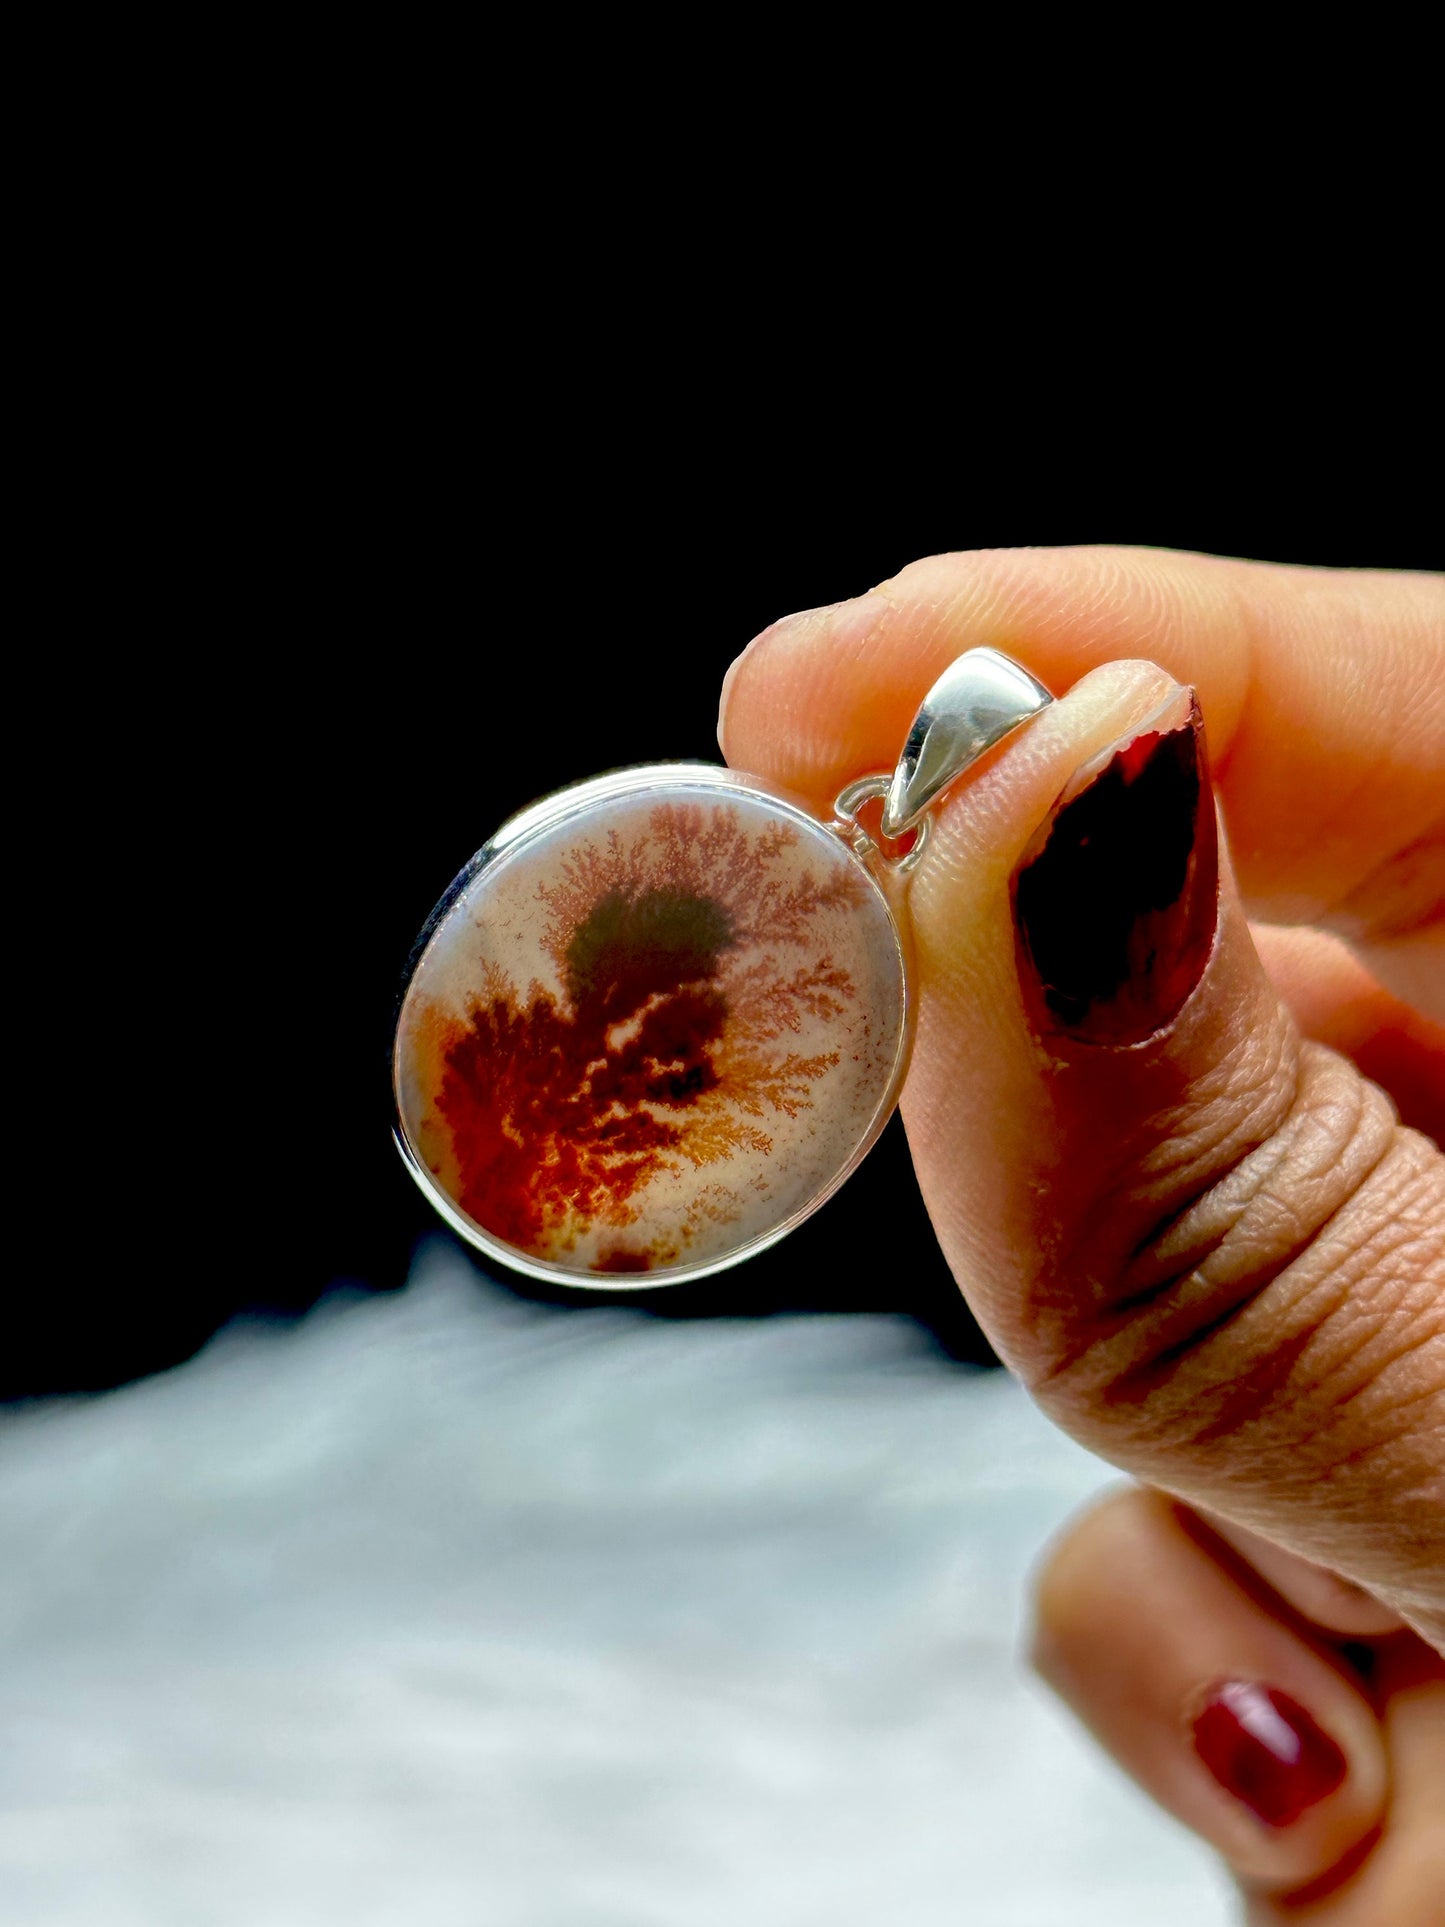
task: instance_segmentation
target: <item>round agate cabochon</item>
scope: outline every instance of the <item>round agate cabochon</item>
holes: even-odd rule
[[[790,798],[718,766],[677,764],[623,771],[559,792],[510,820],[470,863],[431,918],[400,1010],[393,1061],[401,1146],[414,1175],[447,1221],[474,1245],[531,1275],[601,1286],[673,1283],[723,1268],[777,1240],[826,1199],[874,1142],[893,1109],[906,1064],[910,1025],[903,943],[881,889],[841,839]]]

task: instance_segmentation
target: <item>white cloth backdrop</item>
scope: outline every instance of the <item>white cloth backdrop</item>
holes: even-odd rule
[[[908,1320],[850,1317],[671,1325],[628,1310],[531,1307],[488,1283],[441,1238],[422,1246],[408,1289],[388,1298],[338,1293],[296,1329],[235,1325],[189,1365],[97,1399],[14,1408],[0,1417],[0,1914],[7,1927],[1138,1927],[1223,1927],[1237,1911],[1213,1859],[1097,1754],[1022,1664],[1027,1574],[1048,1534],[1115,1474],[1054,1432],[1005,1376],[949,1365]]]

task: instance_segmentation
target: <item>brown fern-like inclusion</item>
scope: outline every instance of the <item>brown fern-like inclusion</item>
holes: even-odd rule
[[[589,1259],[593,1271],[633,1272],[673,1262],[701,1224],[727,1222],[738,1211],[724,1184],[702,1185],[689,1218],[661,1241],[640,1227],[639,1191],[666,1172],[721,1164],[741,1150],[769,1152],[769,1114],[793,1117],[812,1106],[812,1086],[839,1059],[836,1051],[806,1055],[785,1046],[806,1018],[826,1025],[842,1014],[855,993],[852,977],[827,954],[810,955],[810,929],[820,908],[855,904],[866,887],[847,861],[822,881],[806,869],[789,876],[779,860],[799,840],[794,827],[777,821],[749,831],[730,806],[686,804],[654,808],[645,835],[576,844],[537,891],[549,917],[543,943],[564,988],[560,999],[535,981],[524,995],[494,963],[484,963],[480,996],[442,1031],[442,1079],[434,1104],[448,1131],[459,1180],[458,1203],[479,1225],[521,1251],[546,1258],[564,1255],[584,1229],[616,1231]],[[805,958],[785,968],[779,950]]]

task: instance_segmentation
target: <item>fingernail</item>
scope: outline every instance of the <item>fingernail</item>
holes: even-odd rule
[[[1171,1021],[1199,980],[1212,947],[1218,913],[1218,856],[1214,809],[1201,714],[1192,690],[1181,689],[1149,722],[1091,760],[1070,781],[1030,843],[1013,877],[1013,899],[1021,977],[1031,1016],[1040,1030],[1063,1032],[1092,1043],[1119,1045],[1141,1041]]]
[[[1284,1692],[1253,1683],[1228,1681],[1213,1688],[1192,1726],[1196,1753],[1220,1785],[1269,1828],[1284,1828],[1341,1784],[1348,1768],[1345,1754],[1304,1708]]]

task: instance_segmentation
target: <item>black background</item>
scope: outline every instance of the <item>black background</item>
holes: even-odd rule
[[[453,874],[509,812],[542,792],[605,768],[672,757],[716,758],[716,698],[727,663],[779,614],[861,592],[916,557],[945,549],[1117,541],[1337,566],[1439,567],[1442,557],[1421,463],[1433,438],[1433,397],[1383,393],[1345,409],[1303,381],[1233,394],[1197,369],[1014,354],[963,335],[923,361],[877,344],[840,356],[827,310],[771,298],[678,316],[636,300],[602,327],[568,328],[565,285],[552,278],[546,322],[420,263],[404,303],[362,274],[271,276],[148,366],[151,391],[100,370],[90,507],[106,510],[83,570],[99,637],[83,677],[60,654],[38,726],[64,714],[50,783],[81,806],[38,855],[29,947],[45,1061],[38,1182],[14,1206],[42,1253],[15,1266],[0,1395],[96,1390],[185,1359],[237,1311],[292,1317],[338,1283],[393,1290],[431,1216],[391,1147],[387,1055],[393,1002],[412,939]],[[990,1356],[938,1256],[896,1123],[843,1192],[781,1246],[704,1284],[645,1295],[662,1317],[885,1308],[914,1313],[959,1357]],[[525,1297],[568,1299],[519,1276],[506,1281]]]

